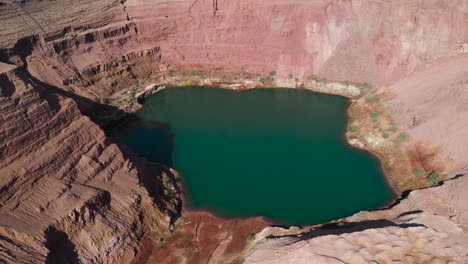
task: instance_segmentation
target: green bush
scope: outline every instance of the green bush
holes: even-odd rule
[[[260,77],[259,80],[260,83],[263,84],[266,82],[266,79],[262,77]]]
[[[361,84],[361,87],[366,88],[371,88],[371,85],[369,83],[365,82]]]
[[[255,234],[249,234],[247,237],[247,241],[249,241],[249,242],[254,240],[255,238]]]
[[[368,103],[374,103],[379,101],[380,100],[380,96],[378,95],[376,95],[372,97],[366,97],[365,101]]]
[[[397,138],[397,140],[401,141],[405,141],[408,140],[409,136],[406,132],[403,132],[399,134]]]
[[[351,133],[356,133],[358,131],[357,127],[353,127],[355,126],[351,127],[351,131],[350,129]]]
[[[276,75],[276,71],[275,70],[271,70],[273,71],[270,71],[269,75],[271,76],[275,76]]]
[[[324,83],[328,80],[327,79],[323,77],[319,79],[319,82]]]
[[[433,172],[426,178],[428,182],[429,181],[432,185],[436,185],[438,184],[440,180],[440,176],[441,176],[439,172],[433,171],[435,172]]]
[[[383,132],[382,137],[385,139],[389,138],[389,134],[388,133],[384,133]]]
[[[427,172],[422,168],[417,168],[413,171],[413,175],[415,176],[419,176],[418,177],[423,175]]]
[[[374,111],[370,113],[370,117],[373,118],[373,119],[378,117],[379,116],[379,112],[375,111]]]
[[[137,86],[135,86],[131,88],[129,95],[129,100],[132,101],[135,99],[135,95],[137,88]]]
[[[197,71],[192,71],[191,75],[192,73],[192,76],[202,76],[202,73]]]

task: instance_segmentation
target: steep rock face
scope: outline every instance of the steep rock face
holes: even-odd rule
[[[440,1],[374,1],[368,0],[260,1],[217,1],[207,0],[185,1],[165,1],[130,0],[121,2],[105,1],[91,2],[87,1],[59,2],[39,1],[15,2],[0,7],[0,20],[4,26],[0,30],[1,39],[0,47],[13,48],[19,37],[40,35],[30,66],[35,75],[41,79],[60,86],[66,84],[64,89],[96,98],[128,87],[130,83],[170,67],[238,73],[243,70],[253,73],[267,73],[275,68],[279,76],[286,76],[290,73],[298,77],[319,74],[328,78],[379,83],[387,82],[417,69],[421,64],[442,56],[448,56],[467,51],[468,33],[468,8],[465,1],[450,0]],[[145,54],[152,54],[142,59]]]
[[[466,5],[463,1],[357,1],[344,0],[324,1],[217,1],[216,10],[212,6],[212,0],[179,2],[174,9],[169,3],[148,1],[126,1],[129,18],[137,24],[142,41],[155,41],[160,42],[163,52],[171,52],[171,61],[181,65],[198,65],[213,68],[218,67],[239,72],[241,68],[254,72],[268,72],[274,68],[279,74],[285,76],[290,73],[296,76],[306,76],[312,73],[319,73],[331,78],[352,78],[359,81],[365,80],[382,81],[413,70],[422,63],[439,55],[445,55],[460,48],[468,40]],[[156,27],[164,30],[154,31]]]
[[[171,209],[178,203],[162,195],[162,188],[151,190],[157,193],[160,206],[155,205],[144,185],[143,178],[161,183],[162,171],[151,167],[125,154],[113,143],[106,138],[102,130],[87,117],[83,116],[72,99],[66,99],[48,91],[21,69],[16,69],[0,75],[1,82],[0,111],[0,154],[2,158],[0,162],[0,238],[0,259],[8,262],[21,263],[41,263],[45,261],[98,263],[119,261],[128,262],[137,252],[138,243],[146,228],[160,233],[169,227]]]

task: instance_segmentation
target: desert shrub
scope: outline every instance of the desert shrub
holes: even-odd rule
[[[271,76],[275,76],[276,75],[276,71],[275,70],[271,70],[273,71],[270,71],[269,75]]]
[[[365,82],[361,84],[361,87],[364,88],[371,88],[371,85],[369,83]]]
[[[319,79],[319,82],[324,83],[328,80],[327,79],[323,77]]]
[[[130,90],[129,95],[129,100],[132,101],[135,99],[135,95],[137,88],[137,86],[133,86]]]
[[[438,184],[440,180],[440,176],[441,176],[439,172],[438,172],[435,171],[430,174],[429,175],[426,179],[433,185],[437,185]]]
[[[373,118],[373,119],[378,117],[379,116],[379,112],[375,111],[374,111],[370,113],[370,117]]]
[[[376,95],[372,97],[366,97],[365,101],[368,103],[374,103],[379,101],[380,100],[380,96],[378,95]]]
[[[382,137],[385,139],[389,138],[389,134],[388,133],[384,133],[383,132]]]
[[[255,238],[255,234],[249,234],[247,237],[247,241],[249,241],[249,242],[254,240]]]
[[[399,134],[397,138],[397,140],[401,141],[405,141],[408,140],[409,136],[406,132],[403,132]]]
[[[266,79],[262,77],[260,77],[259,80],[260,83],[264,84],[266,81]]]
[[[192,73],[192,76],[202,76],[202,73],[197,71],[192,71],[191,75]]]
[[[427,172],[422,168],[417,168],[413,171],[413,175],[415,176],[419,176],[418,177],[423,175]]]
[[[397,127],[393,126],[392,125],[389,129],[388,127],[388,131],[392,132],[396,132],[398,130]]]
[[[350,129],[351,133],[355,134],[353,133],[356,133],[358,131],[357,127],[353,127],[355,126],[351,127],[351,131]]]

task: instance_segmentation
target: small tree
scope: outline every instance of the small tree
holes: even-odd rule
[[[428,181],[433,185],[437,185],[439,183],[440,179],[440,173],[436,171],[432,172],[427,178],[427,182]]]
[[[403,132],[399,134],[397,138],[397,140],[401,141],[405,141],[408,140],[409,136],[406,132]]]
[[[249,234],[247,237],[247,241],[249,242],[254,240],[255,238],[255,234]]]
[[[413,175],[415,176],[419,176],[418,177],[423,175],[427,172],[423,169],[425,168],[417,168],[413,171]]]

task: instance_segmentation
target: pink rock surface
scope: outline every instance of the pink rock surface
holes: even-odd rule
[[[413,138],[421,141],[426,145],[438,148],[441,152],[437,158],[442,161],[453,158],[460,168],[468,165],[468,111],[468,56],[464,55],[452,59],[439,62],[428,66],[424,69],[398,81],[384,89],[397,96],[387,103],[389,113],[397,117]]]

